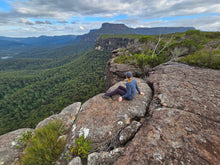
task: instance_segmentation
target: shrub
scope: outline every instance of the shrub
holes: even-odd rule
[[[34,135],[30,143],[25,150],[25,152],[24,156],[21,160],[21,165],[50,165],[56,161],[60,155],[64,148],[65,142],[63,139],[58,140],[58,137],[63,134],[63,128],[61,120],[56,122],[54,121],[47,123],[49,124],[45,126],[36,130]]]
[[[219,40],[220,36],[220,32],[205,32],[204,35],[205,33],[205,37],[212,39],[217,39],[218,38]]]
[[[185,32],[187,33],[185,34],[188,36],[193,35],[197,34],[195,35],[200,35],[200,30],[189,30]]]
[[[139,42],[144,43],[146,43],[150,40],[152,40],[156,37],[150,36],[143,36],[145,37],[141,37],[139,40]]]
[[[202,67],[206,67],[216,69],[220,69],[220,50],[215,50],[211,51],[203,50],[204,51],[195,52],[194,54],[184,57],[179,60],[180,62],[184,62],[188,64],[195,65]]]
[[[31,139],[32,137],[32,131],[28,130],[28,131],[25,132],[27,133],[23,133],[21,138],[18,139],[18,140],[21,145],[16,146],[19,148],[21,147],[25,147]]]
[[[89,153],[92,149],[91,145],[91,141],[85,139],[84,135],[81,136],[75,140],[75,144],[71,150],[71,153],[75,156],[80,156],[82,158],[87,158],[87,157]]]

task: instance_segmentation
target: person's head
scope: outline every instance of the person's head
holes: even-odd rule
[[[132,77],[132,73],[131,72],[127,72],[125,73],[126,77],[126,78],[130,79]]]

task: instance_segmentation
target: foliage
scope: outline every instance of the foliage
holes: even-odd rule
[[[155,39],[155,36],[146,36],[142,37],[138,40],[142,43],[146,43],[150,41],[151,39],[151,41]]]
[[[64,159],[68,161],[71,160],[71,155],[70,151],[66,151],[64,158]]]
[[[27,132],[22,134],[22,137],[18,139],[18,141],[21,145],[22,146],[18,145],[20,146],[16,146],[20,148],[21,147],[25,147],[31,139],[32,137],[32,131],[28,130]]]
[[[137,67],[142,68],[147,65],[151,67],[154,67],[169,60],[169,59],[162,55],[158,56],[157,57],[154,53],[153,57],[152,55],[148,55],[143,53],[141,54],[135,54],[132,56],[130,56],[122,55],[117,58],[116,58],[114,62],[119,63],[125,63],[135,65]]]
[[[143,68],[146,66],[154,67],[162,63],[169,61],[170,59],[174,59],[181,56],[185,56],[191,54],[197,53],[195,57],[192,58],[198,57],[205,60],[210,61],[205,64],[205,61],[200,64],[202,62],[195,62],[195,59],[193,60],[189,60],[188,63],[193,63],[193,61],[195,65],[211,67],[212,68],[217,68],[218,63],[215,63],[212,59],[215,59],[217,62],[216,58],[218,58],[217,55],[204,55],[205,53],[202,55],[198,55],[200,51],[204,48],[209,41],[216,41],[220,39],[220,32],[202,32],[198,30],[189,30],[184,33],[179,33],[171,34],[156,36],[144,36],[141,38],[139,38],[139,41],[144,44],[142,52],[138,54],[130,51],[126,55],[126,51],[124,51],[124,54],[117,57],[114,61],[117,63],[125,63],[133,65],[137,67]],[[192,57],[187,58],[191,59]],[[216,47],[218,46],[213,45]]]
[[[34,128],[39,121],[55,113],[59,112],[68,105],[74,102],[83,102],[95,95],[104,91],[105,89],[104,70],[107,62],[111,55],[109,52],[103,52],[95,50],[91,50],[67,63],[61,66],[37,71],[30,70],[8,71],[0,72],[0,135],[16,129],[24,127],[30,127]]]
[[[184,62],[188,64],[195,65],[202,67],[207,67],[215,69],[220,69],[220,50],[212,50],[214,51],[208,50],[201,50],[203,51],[195,52],[194,54],[184,57],[179,60],[180,62]]]
[[[17,59],[11,58],[13,59],[0,60],[0,71],[10,71],[17,70],[15,71],[24,70],[39,70],[52,68],[56,67],[61,66],[70,62],[79,57],[81,55],[76,54],[69,56],[60,58],[42,59],[21,58]]]
[[[80,137],[75,140],[75,145],[72,147],[71,152],[74,156],[79,156],[83,158],[87,158],[87,157],[89,153],[92,150],[91,143],[93,143],[89,140],[85,139],[84,135],[81,135]]]
[[[62,122],[60,121],[55,122],[54,120],[43,127],[36,130],[34,135],[30,143],[25,150],[25,154],[21,160],[21,165],[50,165],[56,161],[64,149],[65,143],[64,139],[59,139],[58,141],[58,137],[64,133],[63,131]]]

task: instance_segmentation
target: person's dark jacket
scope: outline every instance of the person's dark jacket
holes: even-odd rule
[[[121,97],[124,99],[132,100],[135,96],[136,92],[136,89],[140,95],[140,90],[135,79],[131,79],[133,80],[129,83],[128,81],[126,84],[126,90],[127,90],[126,94]]]

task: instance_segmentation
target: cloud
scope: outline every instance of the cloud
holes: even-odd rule
[[[69,22],[65,20],[61,20],[63,21],[57,21],[57,23],[66,24]]]
[[[41,16],[42,17],[61,19],[67,18],[68,19],[72,16],[87,16],[91,15],[96,16],[110,17],[121,14],[125,14],[129,16],[136,16],[148,18],[160,18],[166,16],[176,16],[189,15],[201,13],[214,12],[220,12],[220,4],[218,0],[199,0],[195,1],[187,0],[138,0],[134,1],[130,0],[111,0],[107,1],[97,0],[73,0],[75,1],[69,0],[55,0],[51,1],[39,0],[27,0],[25,1],[12,1],[11,5],[14,11],[20,14],[27,15],[31,15],[37,17]]]
[[[45,26],[48,31],[53,29],[47,25],[52,25],[55,30],[54,35],[60,27],[57,23],[62,25],[64,31],[69,25],[73,26],[71,33],[80,34],[83,32],[87,32],[91,29],[100,27],[102,23],[107,21],[114,23],[124,23],[131,27],[136,27],[145,26],[149,27],[156,26],[194,26],[202,30],[220,30],[219,22],[220,10],[220,4],[219,0],[198,0],[194,1],[188,0],[135,0],[137,1],[129,0],[110,0],[106,1],[100,0],[61,0],[46,1],[44,0],[26,0],[24,1],[17,0],[7,1],[10,4],[11,8],[9,12],[0,11],[0,26],[11,26],[21,29],[31,25],[32,27]],[[85,17],[92,17],[101,18],[103,19],[92,21],[84,21]],[[116,17],[120,15],[125,15],[127,18],[119,19]],[[0,28],[0,35],[4,35],[5,33]],[[198,18],[193,16],[198,15]],[[37,20],[34,22],[30,20]],[[66,34],[66,31],[62,32]],[[34,34],[39,35],[36,32]]]
[[[47,20],[45,21],[35,21],[35,24],[53,24],[49,21]]]
[[[82,26],[80,26],[80,29],[82,30],[86,29]]]

